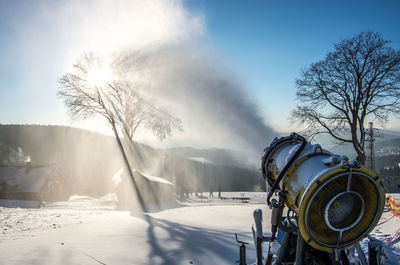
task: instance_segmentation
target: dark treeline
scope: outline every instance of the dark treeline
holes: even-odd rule
[[[120,152],[113,137],[80,129],[64,126],[22,125],[0,125],[0,165],[23,165],[25,159],[29,155],[32,165],[46,165],[55,164],[61,172],[70,182],[71,190],[75,193],[95,196],[102,195],[108,192],[112,192],[114,188],[111,178],[123,165]],[[258,171],[229,165],[217,165],[195,161],[174,155],[166,150],[157,149],[136,142],[132,148],[131,162],[134,168],[146,174],[157,176],[176,182],[176,190],[184,189],[192,192],[213,190],[232,191],[240,191],[259,190],[264,188],[262,179]]]
[[[400,191],[400,155],[387,155],[385,156],[381,156],[376,158],[375,163],[375,167],[376,165],[377,172],[382,178],[384,184],[387,192],[399,193]]]
[[[251,164],[250,159],[246,154],[239,151],[227,150],[218,148],[200,149],[189,147],[178,147],[176,148],[172,148],[168,149],[168,152],[174,155],[185,158],[196,158],[200,157],[205,159],[216,165],[222,165],[235,167],[254,168],[260,165],[255,165]],[[260,155],[261,158],[261,152]]]
[[[375,161],[375,165],[378,170],[383,169],[386,167],[397,167],[398,169],[398,165],[400,162],[400,155],[388,155],[384,156],[376,157]],[[399,176],[400,178],[400,173]]]
[[[178,192],[218,191],[257,191],[264,190],[265,184],[263,184],[262,177],[258,171],[245,168],[210,164],[198,162],[173,156],[169,156],[170,161],[166,164],[170,164],[169,170],[174,171],[168,174],[175,176],[176,187]]]

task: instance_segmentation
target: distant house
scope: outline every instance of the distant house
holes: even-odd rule
[[[145,206],[152,208],[156,208],[166,206],[176,202],[174,192],[174,184],[163,178],[154,176],[151,176],[135,170],[133,173],[135,180],[136,185],[139,191],[141,197]],[[118,182],[116,194],[118,199],[118,208],[129,208],[137,201],[137,197],[133,194],[136,192],[132,181],[126,174],[122,174],[122,169],[115,174],[113,178],[114,183]],[[120,181],[115,181],[115,177],[119,174]]]
[[[55,166],[32,166],[28,162],[26,166],[0,166],[0,206],[19,207],[39,207],[44,202],[63,200],[68,199],[70,194],[68,182],[57,169]]]

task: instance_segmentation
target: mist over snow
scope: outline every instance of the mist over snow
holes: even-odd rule
[[[30,43],[34,44],[40,41],[48,41],[51,48],[57,48],[62,48],[69,57],[67,63],[71,63],[84,52],[95,51],[107,55],[119,50],[130,49],[140,49],[147,47],[169,44],[171,45],[191,41],[202,36],[205,30],[202,15],[193,13],[184,8],[182,1],[178,0],[150,0],[146,1],[134,0],[119,0],[115,1],[97,0],[80,1],[73,0],[71,1],[58,1],[54,2],[40,1],[33,8],[34,15],[37,20],[30,26],[34,29],[30,32],[36,34],[37,41],[32,40],[34,36],[28,36]],[[49,31],[42,31],[41,26],[47,26]]]
[[[255,250],[251,230],[254,209],[263,208],[264,234],[269,236],[271,213],[266,204],[266,193],[243,191],[246,184],[249,190],[261,190],[262,178],[257,170],[263,150],[278,133],[269,124],[248,86],[215,48],[203,13],[188,8],[184,0],[61,0],[14,1],[0,1],[0,22],[9,22],[4,39],[7,44],[0,55],[6,64],[4,72],[6,92],[0,91],[0,123],[26,123],[70,125],[103,133],[111,132],[112,138],[65,126],[1,125],[8,142],[0,145],[0,162],[17,165],[22,172],[36,165],[55,164],[71,183],[71,196],[69,200],[43,203],[42,208],[32,209],[0,207],[0,264],[238,264],[239,248],[233,233],[238,232],[240,239],[250,243],[247,247],[248,264],[255,262]],[[155,106],[182,120],[183,131],[172,131],[172,136],[160,143],[144,126],[134,136],[134,143],[127,148],[128,160],[135,172],[132,178],[140,181],[135,190],[129,189],[134,181],[121,184],[128,171],[121,170],[124,164],[109,125],[102,117],[83,121],[71,121],[61,99],[56,97],[58,80],[73,67],[79,57],[90,52],[98,54],[107,63],[113,61],[117,70],[128,75],[134,86]],[[400,256],[400,239],[393,236],[399,228],[400,218],[393,217],[386,207],[382,219],[370,234],[382,243],[387,254],[389,265],[397,264]],[[290,72],[289,64],[297,64],[295,54],[310,58],[301,49],[290,50],[290,37],[305,36],[299,29],[292,35],[276,26],[276,19],[271,17],[273,30],[284,33],[281,37],[288,46],[282,45],[287,57],[278,52],[273,62],[286,61],[286,65],[276,63],[276,67],[256,67],[272,75],[283,69],[285,74]],[[155,210],[144,213],[120,208],[123,197],[117,187],[127,187],[127,209],[140,202],[133,196],[145,194],[158,199],[151,203]],[[161,147],[191,146],[202,150],[192,150],[193,155],[184,156],[189,150],[163,150],[147,146],[140,143]],[[295,44],[315,49],[311,56],[317,56],[321,46],[310,35],[309,43]],[[284,6],[285,15],[305,14]],[[260,41],[237,34],[241,38],[262,45],[267,41]],[[154,182],[168,184],[167,188],[154,189]],[[268,105],[275,98],[263,98],[263,104]],[[365,251],[368,243],[365,239],[361,245]],[[265,35],[271,40],[280,40],[275,36]],[[282,19],[293,30],[290,20]],[[241,17],[234,16],[235,21],[243,22]],[[284,91],[275,89],[274,96]],[[8,15],[7,19],[2,20],[1,15]],[[227,26],[236,30],[228,21]],[[290,74],[281,79],[289,80]],[[157,208],[162,204],[168,209]],[[181,196],[178,201],[172,195]],[[222,151],[218,148],[234,149]],[[25,145],[10,144],[21,142]]]
[[[177,136],[202,139],[206,144],[231,148],[251,152],[251,154],[259,156],[264,148],[276,134],[272,128],[266,124],[257,107],[246,92],[246,85],[223,63],[212,57],[207,53],[207,49],[203,49],[194,44],[190,46],[171,46],[151,51],[147,61],[149,67],[145,67],[155,79],[151,79],[153,94],[159,96],[153,99],[161,101],[174,114],[182,119],[186,131]]]
[[[0,17],[8,37],[1,43],[2,49],[1,55],[6,67],[1,68],[6,79],[6,89],[0,93],[7,101],[2,102],[1,111],[2,123],[24,123],[70,125],[103,132],[110,132],[105,122],[89,120],[83,122],[71,121],[61,100],[57,98],[56,94],[58,90],[58,79],[67,72],[81,55],[86,52],[96,52],[106,57],[115,52],[126,49],[139,49],[146,47],[178,43],[195,40],[205,34],[203,15],[190,12],[184,8],[182,1],[168,0],[149,0],[145,1],[135,0],[118,0],[114,1],[98,0],[79,1],[75,0],[65,0],[55,1],[39,0],[37,1],[0,1]]]
[[[37,103],[50,109],[40,114],[40,123],[65,124],[103,132],[111,132],[106,122],[98,119],[83,121],[71,121],[61,101],[56,98],[57,81],[65,72],[69,71],[78,58],[85,52],[95,52],[108,60],[116,55],[142,53],[151,54],[151,62],[145,67],[151,67],[147,74],[140,76],[139,82],[149,77],[152,91],[161,105],[183,121],[184,131],[176,133],[162,145],[193,145],[197,147],[226,147],[251,152],[258,157],[265,146],[275,134],[258,112],[258,108],[247,94],[246,87],[213,48],[212,39],[208,36],[204,13],[186,9],[184,2],[179,0],[119,1],[39,1],[32,5],[19,6],[17,11],[14,6],[5,6],[9,12],[21,12],[25,14],[25,18],[12,26],[17,45],[9,56],[15,56],[16,61],[24,61],[24,67],[31,70],[31,75],[22,79],[20,86],[30,87],[30,93],[37,95],[47,95],[42,97],[34,96],[33,100],[28,100],[28,105],[33,109],[38,109]],[[152,144],[161,144],[146,131],[142,130],[137,133],[137,140]]]

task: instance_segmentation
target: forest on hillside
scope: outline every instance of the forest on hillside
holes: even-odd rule
[[[72,192],[78,194],[84,194],[94,196],[100,196],[115,189],[111,180],[113,176],[123,165],[120,153],[115,138],[86,130],[64,126],[22,125],[0,125],[0,166],[15,165],[23,166],[25,161],[28,157],[33,165],[55,165],[70,183]],[[216,190],[229,191],[245,191],[260,190],[265,188],[262,178],[256,169],[243,168],[239,166],[205,163],[174,155],[166,150],[157,149],[135,142],[131,153],[130,162],[135,169],[147,174],[167,179],[176,183],[176,189],[184,189],[191,192]]]
[[[376,157],[375,162],[375,167],[377,172],[382,179],[385,186],[387,192],[391,192],[398,193],[400,192],[400,154],[386,154],[388,155]]]

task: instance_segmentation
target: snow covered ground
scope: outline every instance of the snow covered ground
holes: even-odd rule
[[[238,245],[234,239],[234,232],[238,233],[240,239],[251,243],[247,249],[248,265],[255,261],[255,253],[250,228],[253,222],[252,215],[253,210],[259,208],[263,209],[264,215],[265,231],[268,231],[270,212],[265,204],[265,193],[222,193],[224,199],[208,198],[209,194],[203,193],[203,198],[190,197],[176,207],[142,216],[133,216],[129,211],[115,211],[115,195],[109,195],[98,199],[82,196],[72,196],[69,201],[51,204],[42,209],[0,208],[0,264],[197,264],[237,264],[239,253]],[[387,243],[400,227],[400,218],[391,218],[390,212],[385,212],[379,225],[371,235],[382,241],[389,258],[387,264],[397,264],[400,257],[400,239],[395,241],[390,247]],[[241,200],[247,197],[251,200]]]

